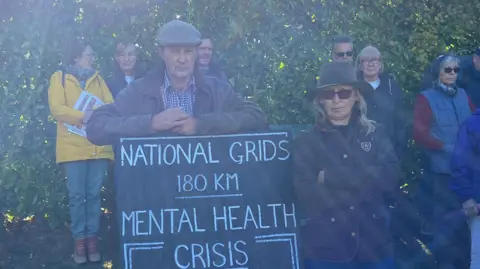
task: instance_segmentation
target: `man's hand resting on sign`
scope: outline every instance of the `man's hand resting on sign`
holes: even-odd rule
[[[152,128],[156,131],[166,131],[182,125],[182,120],[189,118],[188,114],[185,113],[182,109],[177,107],[178,108],[170,108],[163,111],[157,114],[152,117]]]
[[[174,128],[173,131],[173,132],[178,133],[184,135],[192,135],[196,133],[196,129],[197,123],[195,118],[193,117],[189,117],[187,118],[177,122],[179,125]]]
[[[325,174],[323,170],[319,172],[317,176],[317,182],[320,184],[324,184],[325,182]]]

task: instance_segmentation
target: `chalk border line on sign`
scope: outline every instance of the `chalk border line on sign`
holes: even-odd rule
[[[290,246],[291,255],[292,263],[292,269],[300,269],[299,265],[299,261],[296,234],[292,233],[287,234],[276,234],[255,236],[255,243],[267,243],[288,242]],[[124,243],[124,255],[125,269],[133,269],[132,260],[132,254],[134,250],[151,250],[155,249],[157,250],[163,248],[164,242],[153,242],[149,243]],[[239,269],[249,269],[247,268],[236,268]]]
[[[290,246],[291,255],[292,263],[292,268],[295,269],[300,269],[299,264],[298,250],[297,245],[297,241],[296,234],[292,233],[288,233],[290,234],[279,234],[265,235],[255,236],[256,243],[268,243],[285,242],[289,242]]]
[[[134,137],[124,138],[120,138],[120,142],[126,141],[137,140],[159,140],[178,139],[182,139],[209,138],[230,137],[256,136],[273,135],[281,135],[288,136],[288,132],[272,132],[270,133],[252,133],[238,134],[216,135],[194,136],[177,136],[155,137],[140,137],[136,138]]]
[[[296,234],[292,233],[287,234],[276,234],[255,236],[255,243],[267,243],[288,242],[290,246],[292,265],[292,269],[300,269],[299,265],[299,261]],[[207,138],[230,137],[250,136],[281,135],[288,136],[288,132],[271,132],[267,133],[254,133],[238,134],[218,135],[196,136],[181,136],[159,137],[121,138],[119,142],[135,140],[155,140],[178,139]],[[132,252],[135,250],[145,250],[162,249],[164,245],[164,242],[152,242],[148,243],[124,243],[124,257],[125,269],[133,269],[132,260]],[[249,269],[247,268],[236,268],[239,269]]]
[[[150,243],[125,243],[124,246],[124,259],[125,269],[133,269],[132,260],[132,252],[135,250],[146,250],[161,249],[163,248],[164,242],[152,242]]]

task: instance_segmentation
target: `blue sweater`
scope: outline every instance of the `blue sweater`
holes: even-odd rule
[[[480,109],[477,109],[462,125],[458,133],[457,139],[451,162],[451,168],[452,180],[450,186],[452,191],[454,191],[459,197],[462,202],[466,201],[473,198],[478,202],[480,202]]]

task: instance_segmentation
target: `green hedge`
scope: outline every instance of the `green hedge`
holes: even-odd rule
[[[59,68],[65,40],[73,36],[81,37],[92,42],[102,72],[107,76],[112,64],[113,45],[119,37],[134,36],[141,47],[142,60],[151,65],[156,59],[153,37],[159,25],[178,16],[198,26],[201,31],[214,34],[218,60],[225,68],[237,90],[257,101],[267,113],[272,124],[312,124],[312,117],[304,105],[303,93],[315,75],[321,63],[328,60],[331,38],[338,34],[351,34],[355,39],[355,51],[368,44],[376,45],[383,53],[388,69],[395,73],[409,98],[409,105],[418,88],[418,83],[423,69],[431,59],[444,50],[472,49],[479,37],[480,11],[476,0],[465,0],[455,5],[446,0],[425,1],[403,0],[354,0],[334,1],[312,0],[279,1],[267,0],[150,0],[143,4],[130,0],[19,0],[0,2],[0,162],[0,211],[10,211],[14,216],[23,217],[33,214],[48,216],[51,224],[63,223],[67,218],[65,183],[54,161],[54,145],[55,127],[47,106],[47,92],[50,75]],[[417,151],[412,146],[405,162],[406,182],[414,182],[419,172]]]

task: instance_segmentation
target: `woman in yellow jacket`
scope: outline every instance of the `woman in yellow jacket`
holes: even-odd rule
[[[113,102],[112,96],[102,77],[91,67],[94,59],[92,48],[88,45],[77,41],[69,47],[71,56],[67,60],[68,65],[64,70],[55,72],[51,78],[49,92],[49,104],[52,115],[57,121],[56,161],[63,167],[66,174],[71,222],[71,231],[75,240],[74,259],[76,263],[87,263],[87,256],[90,262],[97,262],[102,259],[98,248],[97,237],[101,213],[101,202],[100,193],[110,160],[113,160],[113,153],[110,146],[96,146],[92,144],[80,133],[71,131],[67,126],[76,126],[81,130],[82,126],[88,121],[91,114],[91,109],[84,112],[73,108],[83,91],[90,93],[105,103]]]

